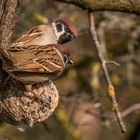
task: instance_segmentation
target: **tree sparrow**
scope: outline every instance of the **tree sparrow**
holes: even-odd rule
[[[46,45],[42,46],[38,45],[22,46],[11,46],[5,50],[8,56],[7,58],[8,58],[3,65],[4,70],[10,75],[17,80],[23,82],[27,91],[32,91],[32,84],[38,83],[59,77],[61,75],[65,68],[65,64],[68,63],[70,64],[73,63],[71,56],[69,52],[66,48],[59,44],[52,44],[50,45]]]
[[[7,49],[7,53],[9,56],[9,61],[4,65],[4,69],[11,75],[16,79],[22,82],[27,83],[32,83],[30,84],[46,81],[50,78],[51,79],[53,79],[61,75],[64,70],[66,62],[70,64],[73,63],[71,56],[69,52],[66,48],[61,45],[57,44],[50,44],[52,45],[47,45],[41,46],[37,45],[25,46],[11,46],[11,47]]]
[[[77,36],[77,32],[75,27],[73,26],[72,22],[66,19],[61,19],[46,25],[41,25],[34,27],[26,33],[19,37],[11,46],[6,49],[4,49],[0,48],[1,53],[3,61],[3,67],[6,72],[16,79],[24,83],[26,89],[31,91],[32,85],[32,84],[37,83],[58,77],[63,72],[66,63],[71,63],[72,61],[70,55],[70,53],[65,48],[60,45],[56,45],[58,44],[62,44],[72,40],[73,39]]]
[[[77,36],[77,31],[72,22],[66,19],[61,19],[56,21],[49,24],[39,25],[34,27],[30,30],[18,38],[12,45],[21,45],[19,46],[27,45],[25,46],[34,45],[40,45],[57,44],[62,44],[72,40],[73,39]]]

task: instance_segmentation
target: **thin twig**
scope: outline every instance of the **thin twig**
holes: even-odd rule
[[[135,111],[140,110],[140,103],[137,103],[129,107],[122,112],[122,117],[124,118],[128,115]],[[113,122],[116,121],[118,120],[115,118],[113,118]]]
[[[122,113],[123,118],[127,116],[129,114],[137,110],[140,110],[140,103],[136,103],[138,104],[135,104],[124,110]]]
[[[111,60],[108,61],[106,61],[106,64],[112,64],[119,67],[121,65],[115,61]]]
[[[97,35],[94,22],[94,17],[92,13],[93,12],[89,12],[89,17],[90,31],[92,38],[95,44],[96,49],[98,54],[98,56],[100,60],[103,72],[105,76],[106,82],[107,80],[108,92],[112,102],[114,112],[115,112],[118,122],[122,132],[124,132],[122,133],[126,132],[126,128],[124,122],[123,122],[121,114],[119,110],[117,101],[116,100],[115,93],[115,89],[112,83],[109,73],[108,69],[106,64],[107,64],[105,59],[103,55],[101,50],[99,49],[101,48],[100,45]]]

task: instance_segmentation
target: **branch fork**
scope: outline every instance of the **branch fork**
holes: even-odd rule
[[[101,63],[102,69],[107,83],[108,89],[108,93],[111,99],[112,104],[113,108],[114,113],[115,112],[117,120],[118,120],[119,125],[122,132],[122,133],[126,132],[126,128],[124,122],[123,123],[121,112],[119,110],[118,104],[116,100],[115,93],[116,95],[115,88],[112,83],[109,73],[107,66],[107,64],[113,64],[118,66],[120,65],[116,62],[111,60],[110,61],[106,61],[103,55],[101,50],[101,46],[99,40],[97,36],[97,33],[95,28],[94,17],[92,12],[89,12],[89,19],[90,33],[92,37],[92,39],[95,45],[99,59]]]

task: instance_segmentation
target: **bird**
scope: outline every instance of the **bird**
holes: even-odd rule
[[[39,45],[42,46],[46,46],[52,44],[63,44],[67,42],[72,40],[73,39],[77,36],[77,31],[75,27],[71,21],[65,18],[51,22],[53,23],[40,25],[34,27],[19,37],[8,47],[9,49],[14,48],[18,50],[20,48],[25,47],[26,49],[33,45],[35,46]],[[1,58],[3,63],[5,63],[5,61],[9,61],[10,60],[9,55],[5,49],[0,47],[0,52]],[[21,59],[20,60],[21,62]]]
[[[51,44],[49,45],[40,45],[20,46],[11,46],[5,50],[5,51],[8,56],[7,58],[8,58],[3,65],[3,69],[11,76],[15,79],[24,83],[25,87],[27,91],[32,91],[32,85],[38,83],[55,79],[60,76],[63,72],[67,63],[70,64],[74,63],[73,62],[71,55],[67,48],[59,44]]]
[[[72,58],[71,60],[70,54],[67,49],[66,49],[60,44],[63,44],[77,37],[77,31],[72,22],[64,17],[64,19],[60,19],[52,22],[53,23],[40,25],[34,27],[25,33],[24,33],[15,40],[9,47],[5,48],[0,48],[1,57],[3,65],[3,69],[11,76],[17,80],[23,82],[27,91],[32,91],[32,84],[37,83],[44,81],[46,81],[49,79],[54,79],[54,78],[59,76],[64,70],[66,62],[67,63],[72,63]]]
[[[67,42],[72,40],[73,39],[77,36],[77,31],[75,27],[71,21],[65,18],[51,22],[53,23],[40,25],[34,27],[25,33],[24,33],[15,40],[8,48],[15,48],[20,49],[18,48],[25,46],[23,47],[28,47],[28,48],[33,45],[37,45],[46,46],[52,44],[63,44]],[[9,56],[6,51],[5,48],[1,47],[0,48],[0,56],[2,60],[2,63],[5,63],[5,61],[9,61],[10,58],[8,58]]]
[[[14,43],[11,44],[14,45],[27,46],[34,45],[40,45],[57,44],[63,44],[69,41],[70,41],[76,37],[77,37],[77,31],[75,27],[71,21],[65,18],[57,20],[49,24],[44,24],[36,26],[31,29],[25,33],[24,33],[16,39]]]

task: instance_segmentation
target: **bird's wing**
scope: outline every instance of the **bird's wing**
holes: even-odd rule
[[[63,71],[63,70],[65,66],[62,55],[58,49],[54,46],[58,46],[56,45],[52,45],[38,46],[32,45],[34,46],[28,46],[28,48],[26,47],[25,46],[16,48],[14,47],[9,48],[9,51],[18,52],[24,51],[23,52],[24,54],[25,50],[27,50],[34,56],[33,58],[27,57],[26,59],[26,54],[23,63],[21,63],[15,64],[15,69],[11,70],[12,71],[25,71],[37,73],[37,72],[44,73],[55,73]]]
[[[22,43],[22,42],[26,43],[30,42],[36,38],[37,38],[43,34],[43,28],[46,28],[46,25],[40,25],[36,26],[31,29],[24,34],[18,38],[17,39],[15,42],[16,43]]]

